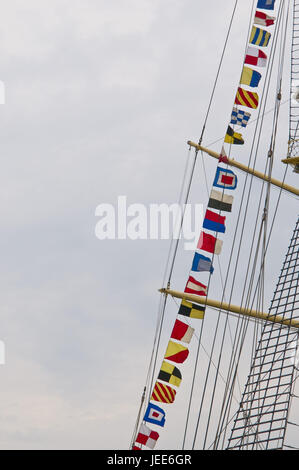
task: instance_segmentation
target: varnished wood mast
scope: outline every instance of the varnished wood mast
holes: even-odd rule
[[[195,295],[163,288],[158,291],[160,292],[173,297],[182,299],[204,305],[227,311],[233,313],[244,315],[250,317],[256,318],[261,320],[266,321],[272,322],[284,325],[288,327],[299,328],[299,322],[295,320],[289,319],[285,319],[281,316],[277,315],[270,315],[266,313],[247,308],[242,307],[206,298],[206,297]]]
[[[270,315],[264,312],[259,311],[209,299],[205,297],[172,290],[163,288],[158,291],[166,295],[170,295],[174,297],[191,301],[203,305],[209,306],[229,312],[255,318],[262,320],[280,324],[285,326],[299,329],[299,322],[296,320],[286,319],[278,315]],[[228,164],[255,176],[269,183],[269,177],[266,175],[254,169],[248,167],[233,159],[228,159]],[[299,189],[282,182],[274,178],[270,178],[270,183],[299,197]],[[187,141],[188,145],[200,150],[217,159],[221,156],[217,153],[191,141]],[[281,160],[285,163],[294,163],[293,160],[297,162],[298,156],[289,161],[290,159]]]
[[[233,159],[228,159],[228,164],[250,174],[251,174],[264,181],[269,182],[269,177],[266,175],[254,169],[248,167],[237,161]],[[299,197],[299,189],[296,188],[271,177],[270,179],[270,183]],[[219,159],[220,155],[213,151],[191,141],[188,141],[187,144],[199,150],[200,150],[217,159]]]

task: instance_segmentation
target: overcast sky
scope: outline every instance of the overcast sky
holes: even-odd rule
[[[161,285],[169,244],[168,240],[122,240],[100,241],[95,237],[96,209],[101,202],[116,205],[118,195],[125,195],[129,203],[172,203],[177,201],[188,149],[187,139],[198,140],[222,49],[234,1],[154,0],[13,0],[2,4],[0,32],[0,78],[6,86],[6,104],[0,107],[1,196],[0,335],[6,346],[6,365],[0,367],[0,449],[98,449],[128,448],[136,418],[154,336],[159,298],[157,290]],[[224,136],[239,79],[251,6],[243,1],[238,9],[218,90],[204,141],[206,145]],[[296,217],[296,199],[284,194],[279,213],[281,224],[269,282],[274,286]],[[192,190],[193,202],[208,203],[202,165],[198,165]],[[288,108],[284,105],[284,118],[275,174],[279,179],[283,170],[280,160],[286,153]],[[176,276],[178,289],[182,291],[193,254],[185,252],[179,262]],[[172,425],[171,432],[174,441],[164,437],[160,448],[179,447],[180,441]],[[216,162],[207,161],[207,174],[210,185]],[[263,170],[268,140],[258,169]],[[295,185],[295,177],[290,173],[288,182]],[[220,151],[220,142],[212,147]]]

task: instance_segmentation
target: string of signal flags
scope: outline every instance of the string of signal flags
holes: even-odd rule
[[[224,142],[229,144],[238,145],[244,144],[244,140],[242,134],[235,132],[232,126],[240,126],[246,128],[251,116],[251,113],[241,108],[257,109],[259,104],[259,96],[257,92],[250,90],[258,88],[262,75],[259,71],[251,67],[256,67],[260,69],[265,68],[267,64],[267,54],[260,48],[264,48],[268,47],[271,37],[271,32],[260,27],[262,26],[268,28],[274,24],[276,18],[257,9],[273,10],[274,8],[275,0],[258,0],[257,8],[255,14],[244,61],[239,87],[238,87],[231,116],[231,120],[226,132]],[[251,89],[246,89],[240,85],[244,85]]]
[[[195,329],[183,321],[183,317],[191,319],[204,320],[205,307],[183,299],[180,305],[157,379],[154,386],[148,405],[137,435],[133,450],[141,450],[145,446],[150,449],[154,449],[160,434],[148,426],[149,423],[157,426],[164,427],[166,420],[166,414],[163,408],[152,402],[169,405],[175,402],[177,390],[182,380],[182,375],[177,365],[185,362],[189,355],[189,350],[187,345],[191,342]],[[184,292],[207,297],[208,286],[196,279],[197,273],[206,272],[211,275],[214,271],[211,255],[220,255],[223,241],[211,233],[225,233],[225,227],[226,217],[221,215],[220,212],[231,212],[233,200],[233,195],[225,194],[225,190],[234,190],[237,186],[237,177],[231,170],[223,168],[218,165],[216,171],[212,189],[210,195],[197,247],[193,257],[190,274],[187,281]],[[218,213],[211,209],[217,209]]]
[[[177,365],[185,362],[189,355],[188,346],[196,329],[183,321],[183,317],[190,319],[203,320],[205,313],[205,307],[182,299],[157,379],[154,386],[141,424],[137,433],[135,442],[131,450],[143,450],[144,447],[153,450],[159,437],[159,432],[148,426],[155,425],[160,429],[164,427],[166,422],[166,413],[162,406],[173,404],[175,400],[177,391],[182,381],[182,374]],[[201,231],[184,292],[204,296],[208,295],[208,286],[199,281],[196,277],[199,273],[206,272],[212,275],[214,271],[213,258],[221,253],[223,241],[218,238],[218,233],[225,233],[226,216],[220,215],[224,212],[229,214],[232,210],[233,196],[225,191],[234,191],[237,186],[237,177],[234,172],[219,165],[229,163],[223,144],[220,156]],[[274,24],[276,18],[268,15],[268,10],[274,10],[275,0],[258,0],[239,85],[237,91],[231,116],[231,120],[224,139],[224,143],[239,145],[244,144],[243,136],[239,133],[235,132],[232,126],[246,127],[252,114],[239,107],[257,109],[259,102],[258,93],[245,89],[241,85],[256,89],[262,77],[261,73],[251,67],[263,68],[267,65],[267,55],[259,47],[266,48],[271,40],[271,33],[259,26],[268,28]]]

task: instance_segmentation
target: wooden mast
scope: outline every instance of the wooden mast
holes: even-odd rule
[[[190,294],[163,288],[158,291],[164,294],[198,303],[204,305],[227,311],[232,313],[244,315],[250,317],[257,318],[261,320],[280,324],[285,326],[299,329],[299,321],[289,319],[285,319],[281,316],[274,315],[270,315],[264,312],[254,310],[250,308],[246,308],[206,298],[206,297]],[[299,196],[299,189],[296,188],[269,176],[247,166],[233,159],[227,159],[228,164],[257,177],[278,187],[298,196]],[[219,160],[220,154],[204,147],[191,141],[187,141],[188,145],[195,148],[196,150],[200,150]],[[294,163],[293,160],[297,161],[298,157],[281,161],[285,163]]]
[[[272,177],[269,179],[268,175],[262,173],[254,169],[250,168],[243,164],[233,159],[228,159],[228,164],[250,174],[254,175],[258,178],[270,183],[291,193],[299,197],[299,189],[278,180]],[[220,154],[204,147],[191,141],[187,141],[188,145],[193,147],[206,153],[214,158],[219,159]]]
[[[257,311],[250,308],[246,308],[206,298],[206,297],[186,293],[168,289],[163,288],[158,291],[160,292],[178,298],[195,302],[200,304],[205,305],[230,312],[247,316],[260,319],[264,321],[281,324],[286,326],[295,328],[299,329],[299,321],[289,319],[285,319],[281,316],[275,315],[270,315],[264,312]]]

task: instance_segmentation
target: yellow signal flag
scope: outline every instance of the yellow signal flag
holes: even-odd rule
[[[182,379],[182,376],[178,368],[171,364],[165,361],[163,361],[160,372],[157,380],[161,380],[177,387],[179,387],[180,384]]]
[[[168,344],[167,351],[166,349],[165,359],[178,363],[183,363],[187,358],[189,354],[189,350],[185,347],[178,343],[170,340]]]
[[[229,125],[227,131],[224,141],[227,142],[225,143],[240,145],[244,144],[244,140],[243,139],[242,134],[233,131],[233,130]]]
[[[259,97],[257,93],[249,91],[246,90],[241,87],[238,87],[238,88],[235,100],[235,104],[243,106],[250,108],[255,109],[258,107],[259,99]]]
[[[189,317],[189,318],[204,319],[205,307],[195,304],[192,303],[185,300],[182,300],[178,314]]]

